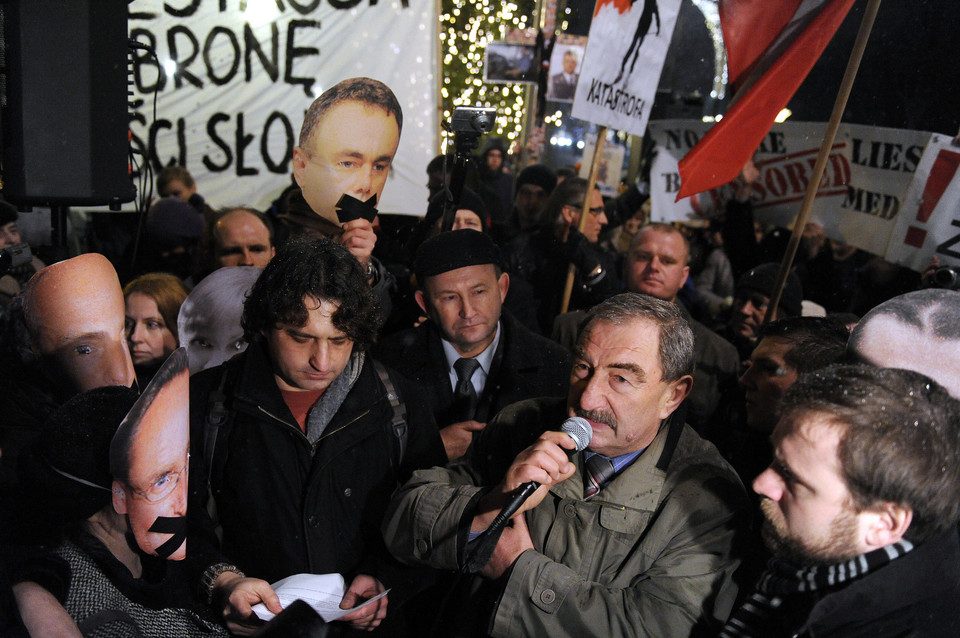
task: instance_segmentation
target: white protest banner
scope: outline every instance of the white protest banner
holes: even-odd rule
[[[902,203],[930,133],[924,132],[845,124],[841,125],[809,220],[822,224],[828,237],[846,242],[873,254],[884,255]],[[823,123],[788,122],[775,125],[764,139],[755,156],[755,163],[760,173],[751,196],[756,218],[764,223],[789,227],[799,210],[825,127]],[[736,192],[733,184],[674,202],[679,186],[678,160],[709,130],[710,124],[692,120],[664,120],[650,123],[650,132],[657,144],[657,153],[651,172],[652,219],[667,221],[684,221],[713,217]]]
[[[931,138],[918,164],[914,178],[904,200],[885,258],[918,271],[924,268],[932,256],[936,255],[942,265],[960,266],[960,169],[960,148],[953,144],[950,137],[934,134]]]
[[[637,135],[644,134],[681,2],[677,0],[597,0],[571,113],[573,117]]]
[[[154,149],[151,158],[155,171],[171,162],[184,165],[196,179],[199,191],[212,206],[249,205],[264,209],[291,181],[291,159],[306,109],[320,93],[342,79],[363,75],[382,81],[393,89],[403,109],[404,123],[400,144],[379,208],[384,212],[423,213],[426,201],[424,169],[437,150],[438,125],[436,92],[436,19],[434,3],[423,0],[288,0],[284,2],[260,0],[135,0],[129,5],[130,38],[155,50],[160,66],[148,50],[138,48],[130,58],[135,105],[130,124],[135,150]]]

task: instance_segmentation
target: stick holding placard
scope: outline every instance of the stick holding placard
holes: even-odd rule
[[[764,319],[764,324],[769,323],[780,301],[785,284],[800,244],[801,236],[818,190],[857,72],[880,5],[880,0],[869,0],[836,100],[802,204],[801,209],[795,221],[793,231],[784,256],[777,279]]]
[[[584,229],[587,216],[590,212],[590,202],[593,191],[596,186],[596,181],[602,157],[607,130],[607,126],[601,126],[598,130],[594,153],[588,178],[587,187],[581,209],[577,230],[582,233]],[[572,289],[577,267],[572,263],[569,266],[560,310],[560,314],[567,312],[572,293]]]

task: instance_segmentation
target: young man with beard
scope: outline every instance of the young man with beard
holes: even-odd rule
[[[733,615],[720,635],[725,637],[834,636],[960,636],[960,548],[957,531],[960,509],[960,404],[931,379],[911,371],[860,366],[832,367],[803,377],[789,391],[783,404],[781,419],[774,432],[775,460],[754,482],[765,520],[762,536],[774,555],[753,596]]]
[[[382,530],[392,552],[404,561],[475,572],[466,589],[449,597],[457,616],[445,626],[443,636],[685,636],[713,631],[727,616],[737,589],[730,578],[738,562],[731,549],[746,508],[742,485],[712,445],[702,440],[673,413],[690,391],[694,336],[674,304],[630,292],[613,297],[592,310],[581,331],[567,399],[536,399],[519,402],[503,410],[480,434],[462,461],[419,472],[393,497]],[[518,487],[532,480],[541,485],[519,508],[501,533],[487,529]],[[557,428],[573,414],[588,420],[592,437],[586,452],[568,455],[575,442]]]

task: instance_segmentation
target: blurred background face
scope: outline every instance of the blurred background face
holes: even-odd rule
[[[252,266],[263,268],[275,254],[275,250],[270,241],[269,229],[255,215],[243,210],[235,210],[220,218],[216,226],[216,252],[217,262],[220,267]]]
[[[125,301],[125,320],[126,332],[132,359],[135,365],[161,363],[177,346],[177,340],[163,318],[154,299],[147,295],[135,292],[128,295]]]
[[[587,218],[582,232],[587,239],[592,243],[596,243],[599,239],[599,235],[603,227],[608,221],[604,211],[602,196],[598,190],[594,190],[591,194],[590,201],[590,207],[587,213]],[[579,205],[570,205],[563,208],[563,213],[571,228],[576,228],[579,223],[581,212]]]
[[[787,390],[797,379],[798,375],[795,369],[786,363],[785,356],[793,349],[793,344],[786,340],[772,337],[767,337],[761,340],[751,355],[746,369],[738,381],[745,392],[747,423],[751,428],[771,433],[779,418],[781,401]]]
[[[188,188],[180,179],[172,179],[167,184],[164,191],[158,194],[162,197],[175,197],[186,202],[189,201],[190,197],[197,192],[196,184]]]
[[[483,225],[479,216],[473,211],[466,209],[458,209],[455,214],[455,219],[451,230],[457,230],[467,228],[483,232]]]
[[[629,289],[633,292],[640,292],[668,301],[674,301],[679,290],[685,282],[689,274],[686,245],[679,233],[667,233],[649,228],[642,231],[632,244],[628,259],[627,277]]]
[[[503,162],[503,153],[498,149],[490,149],[486,155],[486,163],[488,168],[492,171],[499,170]]]
[[[16,222],[10,222],[0,227],[0,249],[15,245],[16,244],[21,243],[21,236]]]
[[[573,74],[576,69],[577,65],[577,59],[575,55],[568,53],[564,55],[562,63],[563,65],[563,71],[568,74]]]

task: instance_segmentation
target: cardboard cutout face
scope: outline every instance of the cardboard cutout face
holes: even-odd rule
[[[186,549],[186,519],[189,454],[189,374],[185,349],[180,348],[169,357],[121,424],[111,444],[110,464],[113,477],[113,505],[118,514],[126,514],[137,544],[146,553],[174,560],[184,559]]]
[[[247,348],[241,321],[244,300],[262,270],[257,267],[235,267],[216,270],[201,281],[191,292],[181,306],[178,319],[178,331],[181,342],[187,349],[191,374],[221,364]]]
[[[31,278],[24,296],[24,311],[33,350],[40,355],[43,367],[51,378],[66,383],[74,393],[110,385],[132,386],[135,375],[125,336],[124,299],[116,272],[108,260],[100,254],[89,253],[45,267]]]
[[[314,212],[332,222],[339,223],[336,211],[336,203],[344,193],[365,202],[373,195],[379,203],[391,165],[399,144],[399,129],[395,116],[382,108],[351,100],[345,100],[331,108],[317,125],[306,147],[298,147],[294,150],[293,163],[294,175],[306,201]]]

